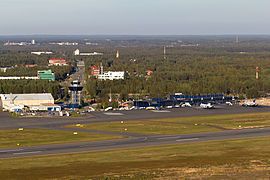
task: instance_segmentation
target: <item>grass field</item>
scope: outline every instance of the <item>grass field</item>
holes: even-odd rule
[[[248,114],[226,115],[219,115],[203,116],[193,117],[177,118],[149,120],[131,121],[127,121],[123,123],[119,122],[101,123],[88,124],[83,127],[88,129],[109,131],[120,132],[128,132],[146,134],[186,134],[204,132],[212,132],[224,130],[229,129],[237,129],[259,127],[263,127],[270,126],[270,113],[256,113],[252,114]]]
[[[95,152],[80,154],[73,154],[42,157],[7,159],[0,160],[0,179],[44,179],[48,178],[63,179],[154,179],[179,179],[184,178],[229,179],[240,179],[261,178],[268,179],[270,176],[270,137],[256,138],[208,142],[193,144],[188,144],[143,148],[115,150],[107,152]]]
[[[98,134],[84,133],[78,132],[78,134],[74,136],[73,132],[65,131],[48,130],[42,129],[24,129],[23,131],[15,130],[1,130],[0,133],[0,148],[9,148],[18,146],[18,145],[23,147],[28,146],[47,144],[51,144],[64,143],[82,141],[91,141],[106,140],[110,139],[121,138],[120,136],[102,135]]]

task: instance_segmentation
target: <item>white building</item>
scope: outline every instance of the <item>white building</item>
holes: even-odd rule
[[[39,55],[39,56],[43,54],[48,55],[50,55],[54,53],[52,52],[45,52],[42,51],[38,52],[31,52],[31,54],[35,55]]]
[[[0,72],[2,72],[6,73],[8,69],[12,69],[14,67],[0,67]]]
[[[6,76],[8,77],[2,76],[1,75],[0,80],[37,80],[40,78],[36,76],[32,77],[24,77],[26,76],[18,77],[14,76],[10,77]]]
[[[90,53],[86,53],[88,52],[81,53],[79,49],[77,49],[74,51],[74,55],[77,56],[100,56],[104,54],[102,53],[94,52]]]
[[[76,46],[80,43],[74,42],[53,42],[48,44],[54,45],[65,46]]]
[[[114,72],[112,71],[107,71],[109,72],[105,72],[102,74],[98,75],[98,79],[101,80],[121,80],[125,79],[125,72],[123,71]]]
[[[12,112],[21,110],[26,107],[30,108],[29,109],[29,110],[40,111],[60,111],[61,109],[61,107],[57,105],[54,104],[54,99],[52,95],[48,93],[42,93],[40,94],[0,94],[1,102],[3,109]]]
[[[76,56],[80,55],[80,50],[78,49],[77,48],[74,52],[75,57]]]

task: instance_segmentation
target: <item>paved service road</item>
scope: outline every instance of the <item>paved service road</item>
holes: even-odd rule
[[[151,136],[128,138],[129,139],[114,140],[106,141],[77,143],[69,144],[53,145],[39,146],[26,148],[8,149],[4,149],[0,150],[0,158],[4,158],[23,157],[37,155],[46,155],[64,153],[74,153],[95,151],[116,149],[117,148],[143,147],[148,146],[175,144],[185,143],[192,142],[203,142],[213,140],[223,140],[232,139],[253,137],[270,136],[270,128],[261,128],[257,129],[231,130],[221,132],[207,133],[203,133],[184,135],[167,135]]]

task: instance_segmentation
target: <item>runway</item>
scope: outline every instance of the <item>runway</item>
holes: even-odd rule
[[[51,145],[47,145],[31,147],[25,147],[10,149],[0,149],[0,158],[24,157],[38,155],[46,155],[64,153],[74,153],[96,151],[117,149],[118,148],[131,148],[138,147],[155,146],[169,144],[191,143],[202,142],[213,140],[223,140],[241,138],[266,136],[270,136],[270,128],[261,128],[257,129],[227,130],[221,132],[192,134],[186,135],[145,135],[133,133],[103,132],[104,131],[77,129],[76,130],[84,132],[90,132],[100,134],[117,135],[121,135],[125,137],[125,139],[110,140],[105,141],[89,142]],[[40,128],[56,130],[73,131],[73,128],[63,128],[63,126],[81,123],[89,124],[90,123],[103,122],[122,121],[145,120],[180,117],[193,117],[206,115],[236,114],[266,112],[270,112],[270,107],[249,108],[238,106],[220,106],[215,109],[186,108],[170,109],[159,111],[148,111],[144,110],[124,111],[98,112],[91,112],[88,116],[79,118],[33,118],[13,118],[4,113],[0,113],[0,129],[31,128]]]
[[[104,141],[92,142],[75,143],[69,144],[53,145],[39,146],[26,148],[4,149],[0,150],[0,158],[4,158],[25,157],[36,155],[47,155],[67,153],[76,153],[98,151],[104,151],[122,148],[143,147],[151,146],[168,145],[187,143],[204,142],[214,140],[225,140],[243,138],[270,136],[270,128],[261,128],[259,129],[230,130],[221,132],[207,133],[203,133],[184,135],[163,135],[155,136],[135,137],[124,139]]]

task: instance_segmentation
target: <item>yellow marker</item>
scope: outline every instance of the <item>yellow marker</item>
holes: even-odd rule
[[[125,123],[123,122],[125,121],[121,121],[121,124]]]
[[[77,135],[79,133],[77,132],[73,132],[74,135]]]
[[[20,128],[17,130],[22,131],[24,130],[24,128]]]
[[[20,146],[19,142],[18,144],[17,142],[17,146]]]

